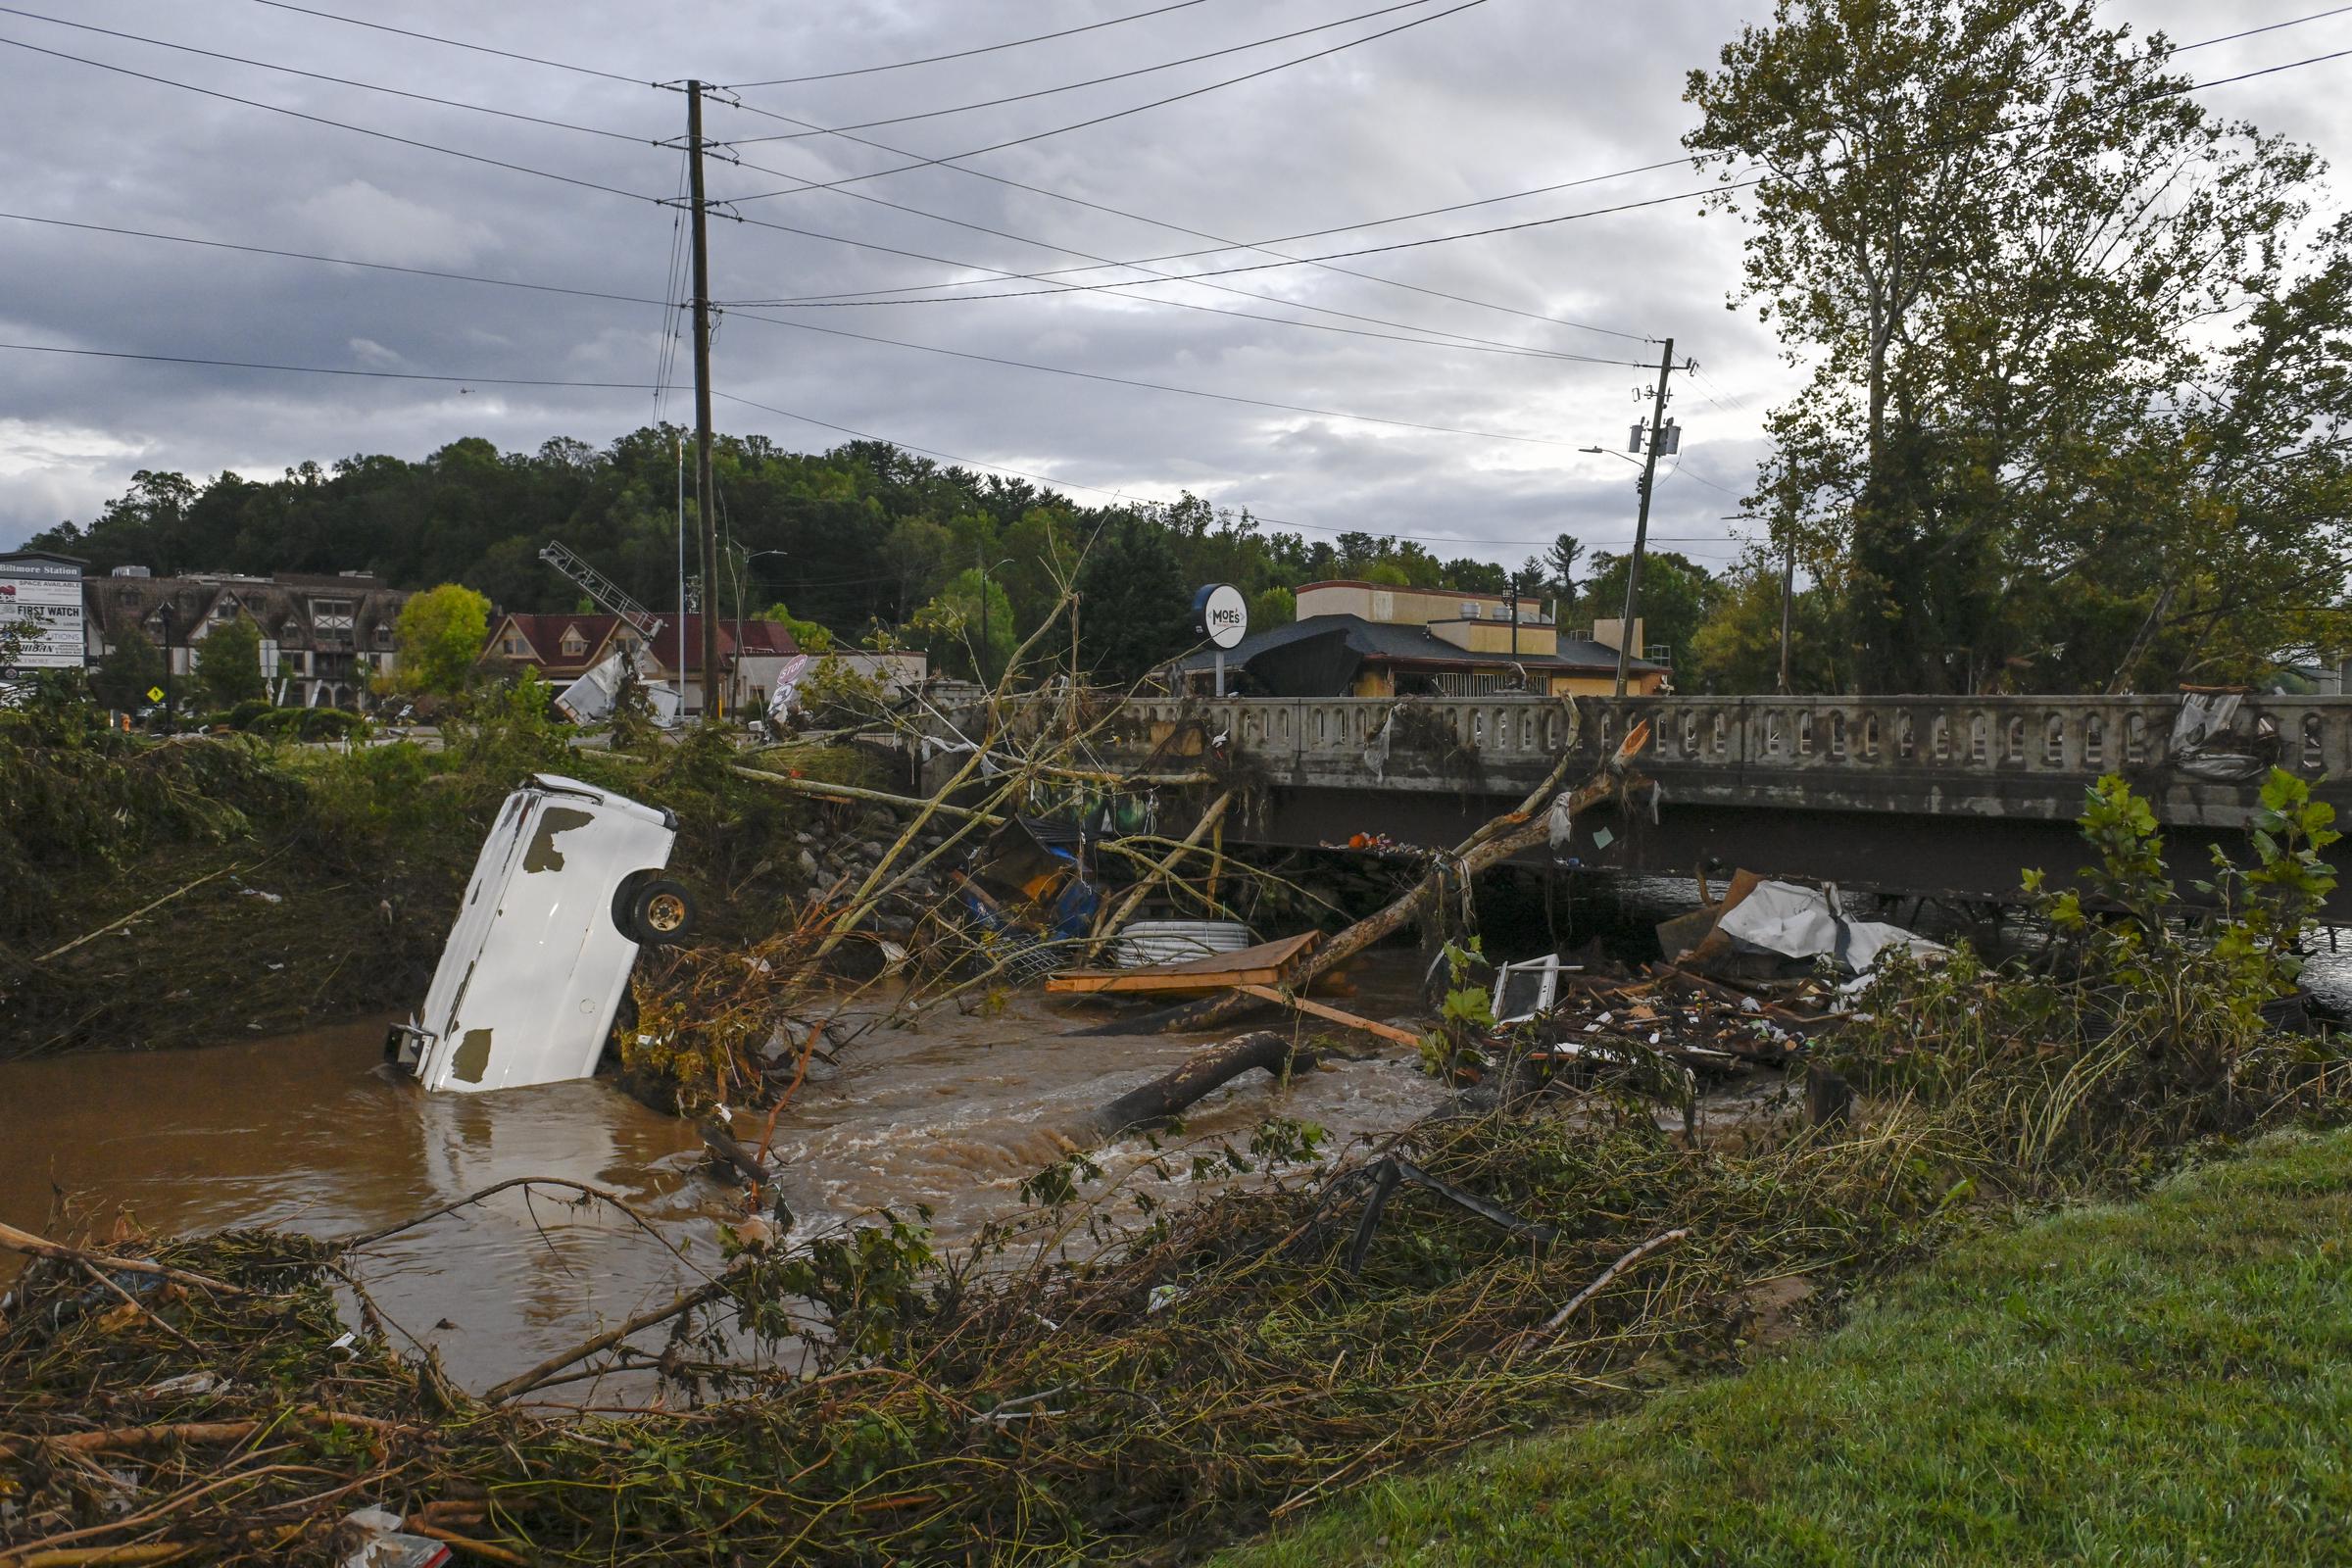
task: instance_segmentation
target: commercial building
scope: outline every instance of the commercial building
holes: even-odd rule
[[[140,567],[119,567],[109,576],[84,579],[91,633],[88,659],[95,664],[135,630],[164,653],[175,677],[194,675],[205,638],[218,626],[246,616],[261,629],[260,666],[270,698],[281,706],[363,710],[373,706],[372,682],[393,665],[397,618],[410,594],[365,572],[255,575],[207,573],[156,578]]]
[[[1342,580],[1307,584],[1297,590],[1298,618],[1291,624],[1253,633],[1224,654],[1228,693],[1285,697],[1479,696],[1507,692],[1602,696],[1614,690],[1621,623],[1603,620],[1587,633],[1564,633],[1538,604],[1504,595],[1414,588]],[[1628,692],[1649,696],[1666,688],[1671,671],[1663,662],[1637,657],[1629,662]],[[1203,652],[1179,662],[1175,674],[1185,689],[1205,690],[1213,678],[1215,656]],[[1635,653],[1642,654],[1642,622],[1634,627]]]
[[[409,595],[366,573],[249,575],[208,572],[159,578],[140,566],[119,567],[106,576],[88,576],[85,563],[50,552],[0,553],[0,625],[16,620],[35,628],[10,666],[16,672],[94,666],[135,632],[164,654],[174,676],[193,675],[205,637],[217,626],[242,616],[260,628],[260,665],[271,700],[286,706],[363,708],[370,704],[370,682],[392,662],[396,619]]]

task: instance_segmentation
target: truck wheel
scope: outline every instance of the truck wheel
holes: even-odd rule
[[[615,901],[614,919],[622,934],[645,947],[681,946],[691,937],[696,921],[696,909],[691,896],[683,885],[668,878],[640,875],[624,882]]]

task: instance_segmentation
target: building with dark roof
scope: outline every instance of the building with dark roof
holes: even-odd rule
[[[91,663],[103,658],[135,630],[164,651],[175,675],[194,674],[203,639],[215,626],[245,616],[261,628],[260,664],[272,700],[287,706],[358,708],[371,706],[370,682],[393,664],[397,616],[410,595],[361,571],[335,574],[281,573],[266,577],[216,572],[160,578],[128,566],[109,576],[85,578]]]
[[[1523,607],[1507,596],[1338,581],[1307,584],[1297,591],[1298,618],[1291,624],[1251,634],[1223,655],[1229,694],[1291,697],[1479,696],[1507,692],[1600,696],[1613,692],[1618,659],[1618,622],[1602,622],[1591,635],[1567,635],[1532,601]],[[1670,672],[1664,663],[1638,658],[1629,662],[1628,692],[1652,695],[1665,687]],[[1216,655],[1204,651],[1178,662],[1173,671],[1182,686],[1203,690],[1213,678]]]
[[[547,613],[509,612],[496,618],[483,654],[485,660],[535,667],[550,683],[564,687],[614,654],[626,653],[636,661],[640,678],[661,685],[679,679],[678,633],[674,616],[668,616],[650,644],[616,614],[600,612]],[[758,618],[721,618],[716,627],[725,703],[731,711],[763,712],[781,665],[800,651],[788,629],[778,622]],[[702,617],[698,612],[684,615],[685,712],[701,711]]]

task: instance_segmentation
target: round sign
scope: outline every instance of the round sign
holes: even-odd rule
[[[1193,608],[1197,630],[1217,649],[1230,649],[1242,641],[1248,631],[1248,604],[1241,592],[1230,584],[1212,584],[1201,587],[1197,593]]]

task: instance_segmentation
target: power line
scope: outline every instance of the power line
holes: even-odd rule
[[[600,78],[642,86],[659,85],[644,78],[460,40],[440,35],[336,14],[282,0],[254,0],[259,4],[281,10],[466,50]]]
[[[1077,490],[1133,502],[1138,499],[1129,491],[1054,477],[908,443],[896,438],[855,428],[714,388],[715,396],[741,405],[860,440],[879,442],[897,449],[938,459],[956,466],[1009,475],[1062,491]],[[1246,503],[1235,504],[1256,523],[1276,528],[1342,535],[1354,532],[1428,546],[1484,546],[1531,549],[1546,547],[1552,540],[1426,535],[1338,527],[1291,520],[1249,510]],[[1661,543],[1740,544],[1737,536],[1650,536]],[[1616,535],[1578,536],[1592,544],[1615,542]],[[1168,506],[1170,502],[1141,498],[1144,505]]]
[[[13,39],[0,38],[0,42],[16,43],[21,47],[111,71],[165,84],[177,86],[187,90],[221,98],[259,108],[395,141],[404,144],[520,172],[533,173],[616,194],[635,196],[635,194],[590,181],[577,180],[572,177],[462,151],[394,135],[389,133],[310,115],[231,94],[221,93],[188,83],[153,75],[82,57],[47,50]],[[649,140],[620,133],[580,126],[525,115],[510,115],[509,112],[459,101],[407,92],[401,89],[276,65],[267,62],[171,43],[166,41],[74,23],[69,23],[1,5],[0,11],[41,21],[52,22],[62,25],[73,26],[167,48],[179,49],[187,52],[308,77],[355,86],[432,103],[512,118],[632,141],[648,141],[648,145],[660,145]],[[937,265],[962,268],[966,270],[995,270],[987,269],[972,269],[970,265],[910,250],[828,234],[823,232],[769,222],[763,220],[744,219],[745,221],[805,236],[932,263]],[[1323,327],[1320,323],[1291,321],[1284,318],[1261,316],[1254,313],[1228,311],[1218,311],[1214,308],[1172,301],[1154,302],[1180,308],[1201,310],[1287,324],[1330,330],[1343,330],[1347,329]],[[1482,352],[1495,352],[1530,357],[1548,357],[1551,352],[1519,346],[1488,343],[1482,348]],[[1400,323],[1387,322],[1382,324],[1400,326],[1406,331],[1423,330]],[[1390,337],[1386,333],[1367,332],[1359,334],[1372,337]],[[1398,337],[1392,340],[1411,342],[1415,339]],[[861,193],[844,191],[845,195],[861,196]],[[1299,308],[1318,311],[1322,308],[1308,306]],[[652,201],[658,199],[648,196],[635,198]],[[1409,0],[1414,4],[1426,3],[1426,0]],[[1443,334],[1449,337],[1459,338],[1461,334]],[[1265,298],[1269,297],[1253,295],[1249,297]],[[1086,254],[1081,251],[1068,254]],[[1472,0],[1473,4],[1484,0]]]
[[[947,108],[935,109],[843,125],[740,139],[737,145],[801,138],[934,119],[1046,97],[1156,73],[1318,32],[1427,4],[1430,0],[1400,0],[1394,4],[1334,21],[1173,60],[1054,86]]]
[[[0,342],[0,350],[75,357],[360,378],[370,378],[456,384],[651,391],[652,383],[611,381],[460,375],[304,366],[5,342]]]
[[[1126,296],[1142,303],[1239,318],[1302,328],[1344,333],[1430,347],[1449,348],[1517,357],[1548,359],[1568,362],[1616,365],[1628,363],[1453,334],[1302,304],[1271,296],[1203,282],[1200,286],[1310,311],[1398,327],[1399,332],[1386,332],[1341,326],[1144,295]],[[736,215],[746,224],[847,246],[955,266],[968,266],[896,247]],[[1045,289],[998,295],[961,296],[942,301],[877,301],[849,300],[829,303],[821,308],[850,308],[863,304],[943,303],[957,298],[1015,298],[1079,291],[1070,289]],[[1156,281],[1186,283],[1193,280],[1182,274],[1165,274],[1158,277],[1131,281],[1130,286]],[[718,302],[724,307],[764,307],[770,302],[756,300]],[[1042,240],[1026,242],[1057,250],[1067,249]],[[786,302],[784,308],[808,309],[821,307]],[[1430,333],[1426,336],[1407,336],[1403,333]],[[971,268],[977,270],[997,270],[992,269]]]
[[[964,151],[835,179],[732,199],[738,203],[767,199],[805,189],[837,187],[980,156],[1100,124],[1235,85],[1335,54],[1449,17],[1483,4],[1487,0],[1462,0],[1447,9],[1246,74],[1139,105]]]
[[[368,270],[636,305],[668,305],[670,301],[649,297],[415,267],[364,261],[349,258],[76,220],[62,220],[0,210],[0,219],[62,228],[163,241],[207,248]]]
[[[1731,192],[1763,184],[1767,176],[1759,175],[1738,180],[1725,180],[1692,190],[1465,231],[1298,258],[1203,270],[1176,275],[1180,280],[1225,276],[1407,250],[1532,229]],[[762,302],[765,308],[799,308],[850,304],[929,304],[1138,287],[1138,279],[1099,283],[1061,285],[1048,289],[951,296],[917,300],[886,300],[871,296],[855,300],[775,300]],[[2199,82],[2189,82],[2146,94],[2139,101],[2150,101],[2248,80],[2352,56],[2350,48]],[[1997,128],[1966,139],[1980,140],[2028,128],[2024,125]],[[1832,162],[1828,169],[1850,168],[1868,161],[1858,157]],[[956,282],[933,287],[964,286]]]
[[[660,145],[660,139],[495,108],[490,106],[446,98],[183,44],[0,5],[1,13],[84,31],[278,73],[526,122],[643,145]]]
[[[896,62],[890,64],[757,81],[727,84],[726,90],[750,87],[779,86],[863,75],[977,56],[1083,33],[1169,13],[1200,4],[1204,0],[1178,0],[1174,3],[1095,23],[995,44]]]
[[[11,212],[0,210],[0,220],[119,236],[147,239],[255,255],[634,305],[652,305],[673,312],[680,308],[681,287],[675,279],[680,264],[679,220],[673,218],[667,297],[658,298],[433,269],[363,261],[352,258]],[[1477,351],[1579,363],[1606,363],[1561,352],[1503,345],[1484,349],[1474,342],[1460,344],[1300,321],[1182,302],[1144,298],[1143,302],[1404,343],[1410,346]],[[665,364],[674,363],[675,325],[664,328],[673,347]],[[668,385],[666,367],[656,377],[665,391]]]
[[[730,318],[858,341],[1066,377],[1219,401],[1288,413],[1484,439],[1572,449],[1579,443],[1313,408],[1036,363],[823,326],[802,321],[737,311]]]
[[[640,201],[655,202],[659,199],[593,181],[346,122],[37,45],[0,35],[0,44],[195,93],[199,95],[252,107],[309,122],[343,129],[422,150]]]
[[[1121,263],[1065,245],[948,216],[843,187],[830,187],[832,194],[905,213],[923,219],[1086,259],[1098,267],[1054,270],[1047,272],[1026,273],[968,265],[963,270],[987,273],[992,278],[1014,279],[1041,278],[1071,271],[1095,270],[1099,267],[1116,267],[1149,272],[1152,278],[1132,280],[1139,285],[1153,279],[1186,282],[1186,274],[1157,272],[1139,263]],[[1201,282],[1200,287],[1245,298],[1283,305],[1309,313],[1396,328],[1402,331],[1422,333],[1434,338],[1449,339],[1459,343],[1481,345],[1489,348],[1522,352],[1548,352],[1443,329],[1422,327],[1411,324],[1265,294],[1216,283]],[[1331,271],[1420,293],[1476,305],[1485,303],[1460,296],[1395,281],[1342,268],[1325,268]],[[1556,318],[1539,316],[1535,313],[1514,311],[1507,307],[1487,304],[1486,308],[1526,316],[1557,324],[1573,326],[1634,341],[1649,341],[1642,336]],[[954,172],[989,181],[1041,192],[1048,195],[1058,194],[957,166],[946,166]],[[759,226],[782,228],[787,232],[809,233],[814,237],[831,239],[838,237],[790,227],[735,214],[739,220]],[[867,138],[836,132],[846,140],[903,156],[917,156]],[[855,295],[806,297],[808,303],[856,300]],[[777,174],[783,177],[796,177],[760,165],[744,162],[742,167]],[[805,301],[797,299],[772,302],[750,300],[735,302],[739,304],[780,304],[797,306]],[[1136,297],[1152,303],[1174,306],[1182,303],[1145,295]],[[759,113],[797,123],[806,123],[766,111],[754,110]],[[910,290],[886,289],[865,292],[877,294],[895,294]],[[1099,205],[1060,195],[1060,199],[1091,207]],[[1155,222],[1139,215],[1121,215],[1136,217],[1139,221]],[[1182,308],[1206,309],[1196,304]],[[936,285],[917,285],[916,288],[926,289]],[[1293,322],[1288,324],[1310,325],[1315,323]],[[1278,318],[1263,318],[1267,319],[1286,319]],[[803,188],[818,188],[811,184]]]
[[[957,172],[1154,226],[1214,241],[1212,248],[1150,256],[1114,265],[1147,271],[1152,264],[1194,259],[1231,249],[1256,250],[1280,256],[1267,247],[1483,207],[1699,162],[1702,155],[1683,155],[1622,170],[1395,216],[1278,236],[1254,242],[1234,242],[1217,235],[1028,183],[951,164],[947,166]],[[993,280],[984,277],[863,291],[857,295],[847,294],[804,296],[760,302],[770,308],[842,302],[884,303],[883,297],[950,287],[962,287]],[[1406,283],[1310,261],[1324,270],[1504,313],[1603,332],[1607,329]],[[2176,55],[2352,12],[2352,6],[2340,6],[2326,11],[2177,46],[2170,53]],[[1027,273],[999,273],[999,278],[1045,281],[1097,269],[1086,267],[1048,270]],[[816,129],[806,122],[753,105],[739,103],[736,107],[755,114]],[[915,156],[861,137],[844,137],[900,156]],[[800,188],[827,188],[810,181]],[[1638,335],[1619,332],[1611,334],[1631,339]],[[1097,284],[1096,289],[1123,286],[1115,284]],[[2222,81],[2244,79],[2232,76]],[[2221,85],[2220,81],[2198,85]]]

